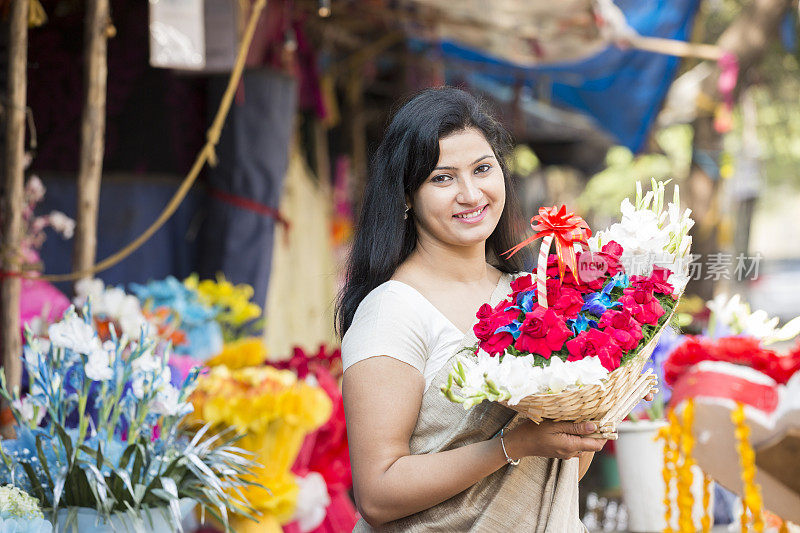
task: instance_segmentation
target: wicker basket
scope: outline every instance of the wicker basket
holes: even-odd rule
[[[665,327],[669,324],[677,306],[677,302],[664,324],[640,351],[624,365],[612,371],[602,383],[556,393],[542,393],[529,395],[515,405],[509,405],[506,401],[500,403],[523,414],[537,423],[545,419],[560,421],[595,421],[599,430],[591,436],[616,440],[616,425],[629,414],[632,409],[649,392],[654,392],[657,379],[651,370],[641,373],[656,346]]]

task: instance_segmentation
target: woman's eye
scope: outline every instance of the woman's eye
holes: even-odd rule
[[[491,165],[487,164],[480,164],[475,170],[476,173],[483,173],[487,172],[491,169]]]
[[[451,177],[447,175],[440,175],[433,177],[430,182],[437,183],[444,183],[448,180],[452,178]]]

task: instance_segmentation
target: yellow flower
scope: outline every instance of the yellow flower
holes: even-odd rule
[[[223,365],[232,370],[252,366],[257,366],[263,364],[267,357],[267,350],[261,338],[252,338],[246,338],[225,344],[222,351],[217,355],[206,362],[207,366],[216,366]]]
[[[286,523],[294,512],[298,488],[290,469],[296,459],[306,434],[317,429],[329,419],[332,411],[332,404],[327,394],[319,387],[298,379],[293,372],[266,366],[252,366],[234,369],[222,365],[211,367],[208,373],[200,377],[197,388],[190,398],[196,410],[191,414],[192,422],[201,423],[211,422],[223,426],[232,426],[245,435],[237,444],[244,449],[255,453],[254,459],[260,466],[255,469],[252,479],[266,488],[248,487],[245,494],[255,509],[279,523]]]

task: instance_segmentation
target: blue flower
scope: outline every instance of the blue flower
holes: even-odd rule
[[[537,300],[536,290],[530,290],[518,294],[516,300],[518,306],[514,306],[526,313],[531,312],[534,304]]]
[[[573,334],[577,336],[578,334],[591,328],[599,328],[598,323],[595,321],[587,318],[583,315],[579,313],[575,319],[568,319],[566,322],[567,326],[572,330]]]
[[[519,331],[520,323],[515,321],[507,325],[500,327],[495,330],[495,333],[506,332],[511,333],[515,340],[520,336],[521,332]]]
[[[584,304],[580,312],[587,312],[600,317],[607,309],[623,305],[619,302],[611,300],[610,291],[616,286],[617,280],[616,275],[598,292],[590,294],[584,296]]]

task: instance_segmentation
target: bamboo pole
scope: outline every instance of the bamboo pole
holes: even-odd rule
[[[3,271],[8,272],[20,271],[22,224],[22,212],[24,204],[24,158],[26,95],[27,86],[26,77],[29,0],[13,0],[11,4],[8,54],[8,104],[6,108],[6,149],[5,184],[2,209],[3,229],[2,255]],[[21,357],[20,318],[19,311],[21,287],[21,278],[14,276],[1,277],[2,285],[0,292],[0,309],[2,332],[2,363],[9,388],[19,387],[21,379]]]
[[[110,30],[114,30],[110,23],[109,0],[87,0],[87,7],[85,31],[85,98],[82,114],[81,137],[81,147],[77,191],[77,210],[73,262],[73,269],[77,271],[86,270],[93,266],[96,256],[98,206],[104,149],[106,95],[107,83],[107,41]]]

